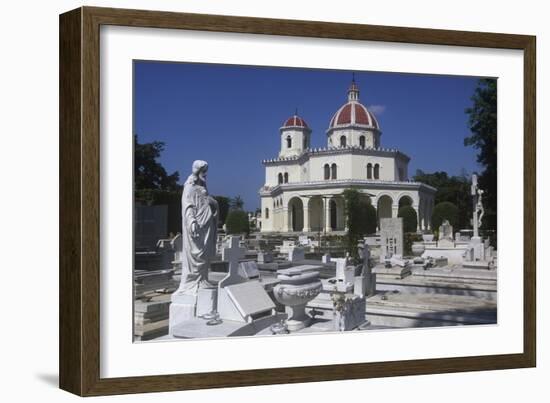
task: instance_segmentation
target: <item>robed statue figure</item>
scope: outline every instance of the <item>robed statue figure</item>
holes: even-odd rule
[[[218,203],[214,198],[208,195],[206,180],[208,165],[206,161],[198,160],[192,163],[192,173],[185,182],[182,197],[182,271],[181,282],[176,294],[196,295],[199,288],[207,288],[214,287],[208,280],[208,273],[211,259],[215,256],[216,250],[218,214]]]

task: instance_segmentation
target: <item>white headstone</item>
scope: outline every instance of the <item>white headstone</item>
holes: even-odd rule
[[[326,264],[331,262],[331,255],[327,253],[322,256],[322,263]]]
[[[305,253],[303,248],[297,247],[295,246],[290,248],[288,260],[291,262],[303,261],[305,258]]]
[[[244,261],[239,263],[239,275],[247,279],[257,279],[261,276],[260,275],[257,264],[255,261]]]
[[[380,218],[381,254],[382,258],[391,258],[394,254],[403,255],[403,219],[400,217],[396,218]]]
[[[235,236],[231,236],[229,239],[226,247],[222,248],[222,260],[227,261],[228,263],[228,273],[226,277],[219,282],[219,289],[233,284],[244,282],[245,280],[239,273],[239,260],[243,258],[247,249],[239,247],[239,237]]]

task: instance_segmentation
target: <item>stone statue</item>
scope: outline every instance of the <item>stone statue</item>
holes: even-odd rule
[[[215,256],[216,249],[218,214],[219,210],[217,201],[207,193],[206,180],[208,165],[205,161],[197,160],[192,163],[192,173],[185,182],[182,197],[182,238],[183,248],[181,257],[182,263],[182,273],[181,282],[176,294],[196,295],[199,288],[210,288],[215,287],[208,280],[208,273],[211,259]]]
[[[476,210],[477,220],[478,228],[481,227],[482,223],[482,219],[484,215],[484,208],[482,202],[482,196],[484,192],[483,190],[479,189],[477,191],[477,197]]]
[[[477,174],[473,174],[472,179],[471,194],[473,198],[473,218],[472,222],[473,226],[473,236],[478,238],[479,234],[479,228],[482,224],[482,220],[484,213],[484,208],[482,202],[482,196],[484,191],[478,188]]]

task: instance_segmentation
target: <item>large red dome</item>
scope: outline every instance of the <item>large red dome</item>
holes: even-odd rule
[[[350,101],[339,108],[337,112],[333,116],[330,121],[329,130],[335,128],[352,125],[368,126],[379,130],[379,125],[376,118],[373,113],[369,111],[364,105],[356,101]]]

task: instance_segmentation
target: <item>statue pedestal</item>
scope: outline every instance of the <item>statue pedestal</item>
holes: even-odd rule
[[[484,251],[484,245],[482,240],[480,236],[475,236],[470,239],[470,246],[473,250],[473,259],[474,261],[485,260]]]
[[[195,317],[195,313],[196,303],[197,298],[195,295],[179,294],[177,290],[172,296],[172,301],[169,308],[169,334],[173,336],[173,329],[180,323],[191,319]]]
[[[196,295],[180,293],[177,290],[173,295],[169,310],[169,334],[173,336],[173,330],[177,325],[181,323],[211,312],[217,307],[217,288],[199,288]]]

